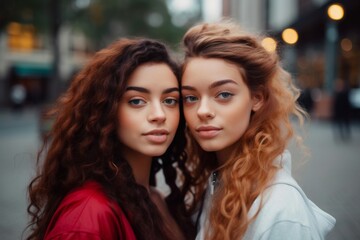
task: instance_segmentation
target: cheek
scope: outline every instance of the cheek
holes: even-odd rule
[[[118,127],[117,134],[120,141],[124,143],[124,139],[125,140],[130,136],[134,129],[134,127],[138,126],[139,117],[133,117],[133,115],[125,109],[124,108],[120,108],[118,112]]]
[[[240,105],[224,108],[221,109],[221,117],[226,125],[231,126],[237,129],[245,128],[248,126],[250,118],[251,112],[251,107],[250,103],[245,105]]]
[[[118,117],[119,128],[123,129],[127,129],[129,126],[133,125],[137,118],[132,118],[132,115],[124,109],[123,108],[119,110]]]
[[[242,109],[242,110],[237,112],[235,111],[231,112],[233,113],[228,114],[228,120],[234,123],[248,123],[248,122],[250,118],[251,113],[251,109],[249,108],[245,108],[247,109]]]
[[[173,111],[169,112],[167,118],[171,125],[172,126],[175,128],[177,128],[178,125],[180,120],[180,115],[179,110],[175,110],[177,111]]]
[[[184,116],[186,121],[188,125],[192,125],[196,119],[197,117],[196,113],[191,110],[191,108],[185,107],[184,108]]]

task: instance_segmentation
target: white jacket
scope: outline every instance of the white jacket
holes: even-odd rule
[[[274,240],[283,240],[287,239],[298,240],[322,240],[334,226],[336,221],[333,217],[322,210],[309,200],[303,191],[291,175],[291,157],[290,152],[286,150],[282,155],[275,160],[274,164],[282,167],[276,174],[274,180],[263,193],[263,205],[259,213],[253,222],[249,226],[244,236],[243,240],[263,240],[267,239]],[[200,218],[200,230],[196,238],[198,240],[204,240],[204,226],[207,219],[207,210],[209,209],[211,196],[208,190],[204,205],[204,209]],[[260,195],[254,202],[249,211],[249,217],[253,217],[260,205]]]

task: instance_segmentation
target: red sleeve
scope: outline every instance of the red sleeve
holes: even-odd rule
[[[49,240],[74,240],[76,239],[81,240],[85,239],[94,240],[108,240],[117,239],[136,240],[135,235],[125,215],[119,206],[113,201],[108,198],[101,190],[101,186],[95,182],[91,182],[86,184],[80,189],[69,194],[62,202],[55,213],[49,225],[44,239]]]
[[[78,232],[66,232],[62,233],[56,234],[52,236],[48,236],[44,239],[51,240],[104,240],[97,235],[95,235],[90,233]]]

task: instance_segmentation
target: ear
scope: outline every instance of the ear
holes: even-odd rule
[[[260,93],[255,93],[257,94],[253,95],[252,100],[252,111],[256,112],[258,110],[263,106],[264,102],[264,96]]]

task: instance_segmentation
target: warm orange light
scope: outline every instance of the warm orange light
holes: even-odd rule
[[[343,7],[339,4],[333,4],[329,6],[327,12],[329,17],[334,20],[340,20],[342,19],[344,15],[344,11]]]
[[[345,38],[343,39],[342,39],[340,44],[341,44],[342,51],[343,50],[348,52],[352,50],[352,41],[350,39],[346,38]]]
[[[297,31],[291,28],[289,28],[285,29],[282,33],[282,37],[285,42],[289,44],[295,44],[298,40],[298,35]]]
[[[261,43],[262,45],[266,50],[270,52],[274,52],[275,51],[277,47],[277,43],[276,42],[273,38],[269,37],[267,37],[263,39]]]
[[[21,28],[22,28],[21,24],[15,22],[11,22],[11,24],[10,22],[7,28],[7,33],[10,35],[16,35],[21,34],[21,30],[22,32]]]
[[[14,22],[12,22],[8,25],[7,29],[8,37],[8,45],[10,49],[15,50],[23,50],[27,51],[31,50],[35,48],[35,30],[34,26],[27,24],[22,24]]]

